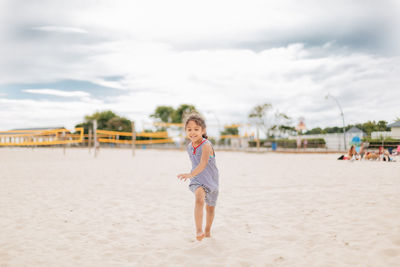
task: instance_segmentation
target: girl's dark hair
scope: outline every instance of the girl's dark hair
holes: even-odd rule
[[[188,114],[185,119],[185,130],[186,128],[188,123],[191,121],[195,122],[195,123],[203,129],[206,129],[206,125],[205,121],[200,115],[196,113],[191,113],[193,114]],[[208,139],[208,137],[206,133],[205,133],[201,136],[204,138]]]

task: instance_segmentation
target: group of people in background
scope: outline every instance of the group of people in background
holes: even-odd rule
[[[357,146],[352,145],[349,150],[347,155],[343,155],[338,158],[338,160],[374,160],[390,162],[392,161],[396,161],[396,157],[400,154],[400,145],[396,147],[392,147],[388,149],[386,149],[382,146],[380,146],[378,151],[368,151],[365,147],[363,142],[360,146],[355,147]]]

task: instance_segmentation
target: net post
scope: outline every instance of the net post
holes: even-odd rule
[[[133,121],[131,121],[132,129],[132,156],[135,156],[136,140],[135,122]]]
[[[97,120],[95,120],[93,121],[93,125],[94,141],[94,156],[96,159],[98,152],[98,148],[97,133]]]
[[[88,132],[88,146],[89,154],[91,153],[91,149],[92,135],[92,129],[89,129]]]

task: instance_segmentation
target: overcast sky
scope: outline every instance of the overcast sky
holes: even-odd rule
[[[82,121],[84,116],[100,110],[110,109],[137,122],[140,128],[159,104],[177,107],[183,103],[193,104],[203,113],[210,124],[216,124],[218,119],[222,124],[247,122],[250,110],[257,104],[271,103],[275,109],[292,117],[294,126],[299,117],[304,117],[307,128],[341,125],[340,111],[334,100],[323,98],[329,93],[337,98],[343,109],[347,123],[356,123],[371,120],[385,120],[392,123],[400,114],[400,82],[399,1],[392,0],[370,1],[350,1],[346,0],[324,1],[311,0],[303,1],[192,1],[72,0],[66,1],[44,0],[0,0],[0,130],[30,127],[63,126],[70,128]]]

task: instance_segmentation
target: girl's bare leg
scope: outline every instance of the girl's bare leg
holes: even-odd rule
[[[206,222],[205,233],[205,237],[210,237],[211,235],[210,233],[215,213],[215,208],[214,206],[210,206],[206,205]]]
[[[203,213],[205,197],[205,192],[203,188],[199,187],[195,192],[195,205],[194,214],[196,229],[196,238],[199,242],[200,241],[204,238],[204,235],[202,227],[203,217]]]

